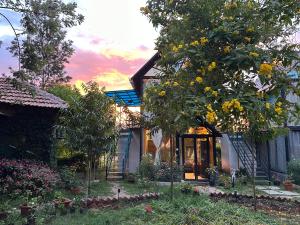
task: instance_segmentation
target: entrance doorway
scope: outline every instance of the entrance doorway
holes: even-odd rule
[[[182,145],[183,153],[182,155],[184,171],[184,179],[189,180],[197,180],[206,179],[207,177],[206,169],[210,167],[210,163],[214,161],[213,157],[211,157],[211,152],[213,155],[212,143],[209,142],[213,139],[206,136],[200,136],[191,135],[194,137],[189,137],[186,135],[188,137],[182,137]]]

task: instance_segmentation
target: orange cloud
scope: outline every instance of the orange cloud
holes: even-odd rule
[[[100,86],[105,86],[107,90],[111,90],[130,89],[131,87],[129,80],[129,77],[133,75],[147,60],[150,56],[139,56],[138,51],[134,52],[118,52],[114,50],[106,50],[105,54],[101,53],[95,53],[95,52],[78,49],[70,60],[70,63],[66,65],[66,69],[69,75],[74,79],[70,82],[74,84],[82,82],[86,82],[92,80],[98,82]]]

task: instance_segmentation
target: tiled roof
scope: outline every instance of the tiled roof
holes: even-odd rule
[[[67,106],[66,102],[55,96],[34,86],[27,85],[27,88],[18,88],[14,85],[13,85],[10,79],[0,77],[0,103],[7,103],[19,105],[39,107],[48,108],[67,108]]]

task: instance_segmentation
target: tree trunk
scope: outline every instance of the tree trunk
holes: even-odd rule
[[[91,154],[89,154],[88,157],[88,189],[87,187],[88,191],[88,198],[90,196],[91,182]]]
[[[173,200],[174,190],[174,178],[173,174],[174,176],[173,171],[173,154],[174,156],[173,147],[173,137],[174,136],[170,135],[170,159],[171,175],[171,185],[170,189],[171,193],[171,201]]]
[[[254,209],[256,212],[257,208],[256,192],[255,176],[255,157],[254,155],[255,151],[254,153],[255,148],[253,148],[251,149],[252,153],[252,171],[253,187],[253,199]]]

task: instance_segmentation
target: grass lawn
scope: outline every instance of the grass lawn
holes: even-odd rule
[[[230,224],[235,225],[246,224],[250,225],[263,224],[271,225],[280,224],[297,224],[296,221],[281,220],[281,219],[272,215],[268,215],[261,212],[255,212],[248,208],[241,207],[240,205],[231,204],[223,202],[212,202],[207,196],[201,195],[200,196],[186,195],[181,193],[177,190],[175,193],[175,198],[173,202],[170,202],[167,196],[155,201],[148,203],[144,203],[136,205],[124,205],[123,208],[115,210],[111,209],[101,210],[91,210],[85,214],[79,214],[79,213],[56,217],[50,224],[53,225],[63,225],[67,224],[78,225],[143,225],[151,224],[158,225],[199,225],[209,224],[224,225]],[[151,214],[145,212],[144,208],[146,204],[151,204],[153,211]]]

